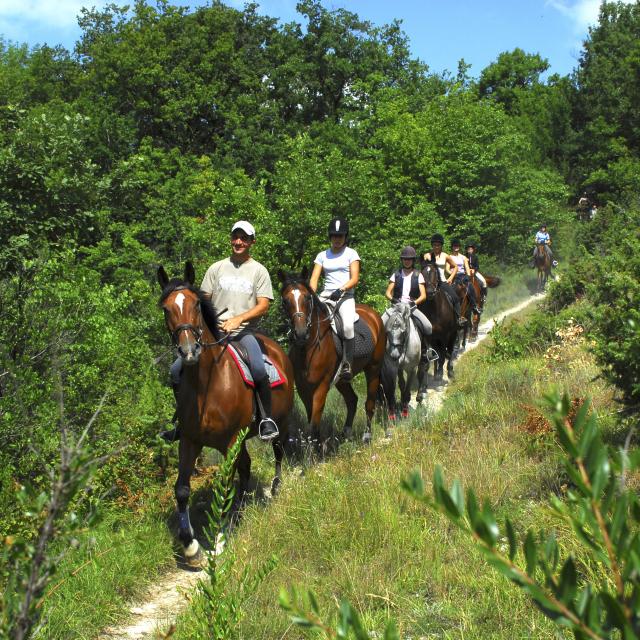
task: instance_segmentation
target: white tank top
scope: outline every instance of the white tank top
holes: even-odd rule
[[[450,256],[456,264],[458,268],[458,274],[465,274],[465,267],[464,262],[465,258],[462,254],[454,255],[450,254],[452,255]]]
[[[435,256],[435,262],[439,270],[440,274],[440,278],[443,282],[446,280],[445,273],[445,265],[447,264],[447,260],[448,254],[441,252],[439,256]]]

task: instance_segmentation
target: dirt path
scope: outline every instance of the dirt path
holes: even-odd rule
[[[96,640],[150,640],[164,637],[176,617],[189,603],[189,595],[195,587],[198,580],[205,575],[201,572],[195,572],[181,567],[163,575],[162,581],[152,586],[142,601],[130,607],[128,621],[122,625],[105,629]],[[480,342],[485,339],[495,324],[510,315],[517,313],[532,303],[542,299],[545,294],[537,294],[480,325],[477,342],[467,344],[467,352],[477,347]],[[445,389],[429,389],[427,408],[430,413],[435,413],[440,409],[444,397]],[[414,408],[416,401],[412,401]]]

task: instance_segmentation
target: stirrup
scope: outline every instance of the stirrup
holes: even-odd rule
[[[555,267],[559,266],[558,265],[558,261],[557,260],[553,260],[552,262],[552,266]]]
[[[350,381],[353,379],[353,375],[351,365],[347,360],[341,364],[341,368],[339,374],[339,380]]]
[[[279,431],[277,425],[273,419],[268,417],[261,420],[258,426],[258,434],[260,439],[264,441],[270,441],[279,436]]]
[[[459,318],[458,316],[457,324],[459,327],[463,327],[466,326],[467,322],[467,320],[465,317],[461,316]]]

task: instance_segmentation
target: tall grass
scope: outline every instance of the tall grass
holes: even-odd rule
[[[276,608],[280,586],[300,585],[314,589],[325,611],[344,596],[362,613],[367,628],[382,631],[389,616],[397,619],[402,637],[505,638],[524,637],[555,638],[555,630],[524,597],[487,566],[473,545],[443,520],[419,507],[399,491],[399,480],[415,467],[429,478],[436,463],[442,465],[448,477],[456,477],[490,499],[496,508],[515,510],[522,524],[549,522],[544,499],[550,490],[563,491],[552,439],[542,434],[529,435],[524,428],[535,411],[537,398],[559,379],[572,396],[582,395],[587,387],[597,407],[606,407],[611,395],[601,382],[592,382],[597,372],[591,360],[578,346],[565,349],[561,358],[550,362],[540,358],[524,359],[489,368],[480,349],[460,361],[457,380],[437,418],[427,421],[416,413],[388,445],[379,439],[371,448],[346,447],[331,462],[307,468],[303,481],[297,472],[287,472],[280,496],[266,508],[257,504],[247,506],[233,542],[239,565],[256,566],[267,554],[276,553],[280,562],[248,607],[237,636],[249,640],[304,637],[302,630],[291,628],[287,615]],[[179,622],[176,639],[189,638],[191,621],[188,613]]]

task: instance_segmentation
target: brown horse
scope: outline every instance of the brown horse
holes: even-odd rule
[[[294,366],[296,386],[305,407],[314,438],[318,437],[320,423],[328,392],[340,363],[333,336],[330,310],[311,289],[307,279],[308,273],[305,268],[300,276],[290,276],[279,270],[278,276],[282,284],[281,293],[284,310],[291,324],[292,344],[289,354]],[[367,356],[358,357],[357,346],[353,367],[354,375],[364,370],[367,383],[367,398],[365,403],[367,426],[362,440],[366,443],[371,441],[371,424],[375,408],[386,344],[386,335],[380,315],[367,305],[357,304],[356,311],[369,330],[373,339],[373,349]],[[358,399],[350,383],[339,379],[335,386],[343,397],[347,408],[347,413],[344,429],[344,438],[350,437]]]
[[[484,305],[485,301],[481,294],[481,288],[479,280],[476,277],[474,272],[470,279],[471,285],[473,286],[480,311],[484,310]],[[478,336],[478,329],[480,320],[480,316],[476,313],[471,313],[471,320],[470,341],[475,341]],[[488,288],[495,288],[502,282],[500,277],[485,276],[485,280]]]
[[[534,254],[534,265],[537,270],[537,291],[541,293],[544,289],[551,272],[551,259],[547,252],[545,243],[537,243]]]
[[[441,383],[443,379],[444,367],[444,362],[447,358],[447,373],[450,379],[454,376],[453,362],[458,326],[453,305],[448,298],[443,289],[439,288],[440,280],[439,268],[433,262],[426,262],[423,267],[422,273],[425,281],[427,300],[418,307],[427,316],[433,327],[431,339],[431,346],[436,350],[438,357],[434,364],[434,374],[436,383]]]
[[[242,428],[250,427],[248,438],[257,434],[253,390],[245,384],[228,347],[228,336],[219,331],[216,312],[210,301],[194,286],[195,274],[192,263],[186,262],[184,280],[169,279],[163,267],[159,267],[157,275],[162,291],[159,305],[163,310],[167,328],[182,360],[183,367],[177,399],[177,412],[180,430],[178,477],[175,486],[179,523],[178,535],[184,547],[185,560],[196,567],[201,561],[201,552],[189,519],[188,504],[190,493],[190,480],[196,459],[204,446],[213,447],[225,455]],[[286,379],[283,384],[273,389],[272,411],[280,432],[273,444],[276,465],[272,489],[276,490],[280,482],[283,446],[288,434],[287,420],[293,404],[293,370],[290,360],[276,343],[265,336],[261,336],[269,357]],[[237,467],[240,479],[240,495],[246,490],[250,476],[251,460],[243,441],[238,458]]]

